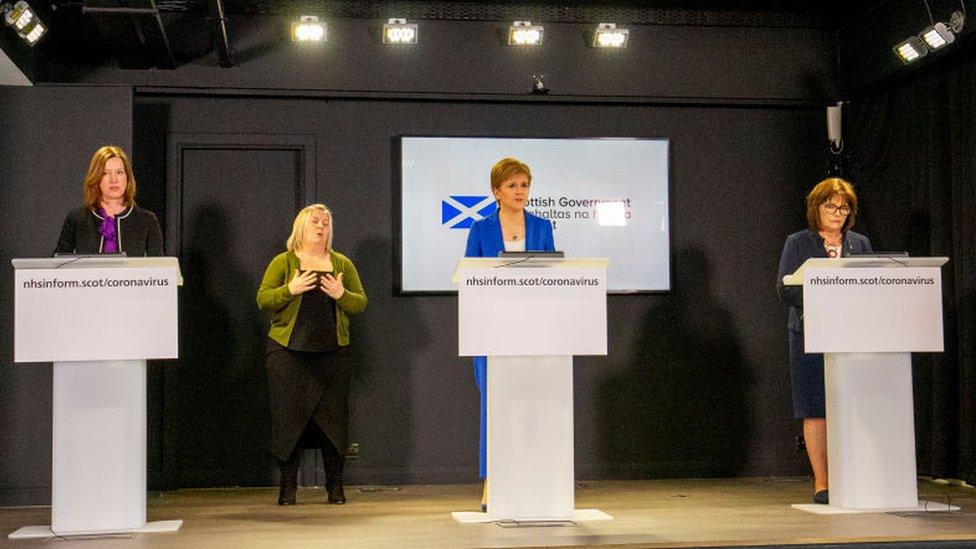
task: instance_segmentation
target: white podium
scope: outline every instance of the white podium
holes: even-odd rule
[[[464,356],[488,356],[487,476],[489,480],[488,513],[452,513],[460,522],[610,520],[610,516],[597,510],[575,510],[574,483],[574,428],[572,355],[603,355],[607,354],[606,259],[559,259],[461,258],[454,280],[459,284],[459,355]]]
[[[806,510],[828,512],[851,512],[932,509],[940,503],[921,506],[918,499],[911,361],[911,352],[943,352],[941,270],[948,258],[855,258],[811,259],[783,281],[787,284],[803,284],[804,336],[806,353],[824,353],[830,510],[823,511],[824,506],[795,505]]]
[[[40,537],[170,531],[178,530],[183,521],[175,520],[146,523],[146,359],[178,358],[177,286],[182,283],[177,258],[76,257],[72,258],[12,259],[15,270],[15,362],[53,362],[52,525],[25,527],[8,535],[15,539]]]

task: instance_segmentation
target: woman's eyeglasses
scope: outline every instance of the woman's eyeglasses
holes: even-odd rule
[[[823,203],[825,210],[830,214],[839,214],[843,216],[847,216],[851,213],[851,209],[847,204],[839,206],[831,203]]]

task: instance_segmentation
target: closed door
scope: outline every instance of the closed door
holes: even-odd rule
[[[180,360],[176,372],[167,372],[164,466],[171,483],[181,487],[267,485],[275,480],[268,451],[269,415],[264,358],[268,320],[257,310],[255,296],[269,259],[284,250],[294,216],[312,186],[306,180],[306,147],[293,144],[274,145],[274,137],[227,144],[223,136],[213,136],[210,143],[200,143],[200,135],[193,135],[193,142],[172,147],[170,159],[178,164],[168,207],[169,220],[176,220],[177,228],[168,232],[177,241],[184,283],[180,303]]]

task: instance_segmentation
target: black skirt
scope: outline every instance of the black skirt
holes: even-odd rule
[[[334,351],[322,352],[293,351],[269,339],[266,360],[270,394],[271,420],[271,452],[279,460],[287,460],[301,440],[303,447],[320,447],[322,445],[301,436],[309,422],[313,420],[340,453],[344,453],[348,444],[348,401],[349,383],[346,362],[346,350],[341,347]]]

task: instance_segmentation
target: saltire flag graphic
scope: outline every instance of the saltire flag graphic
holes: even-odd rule
[[[496,210],[497,206],[494,196],[458,196],[452,195],[442,201],[442,225],[446,225],[452,229],[469,229],[474,222],[490,215]]]

